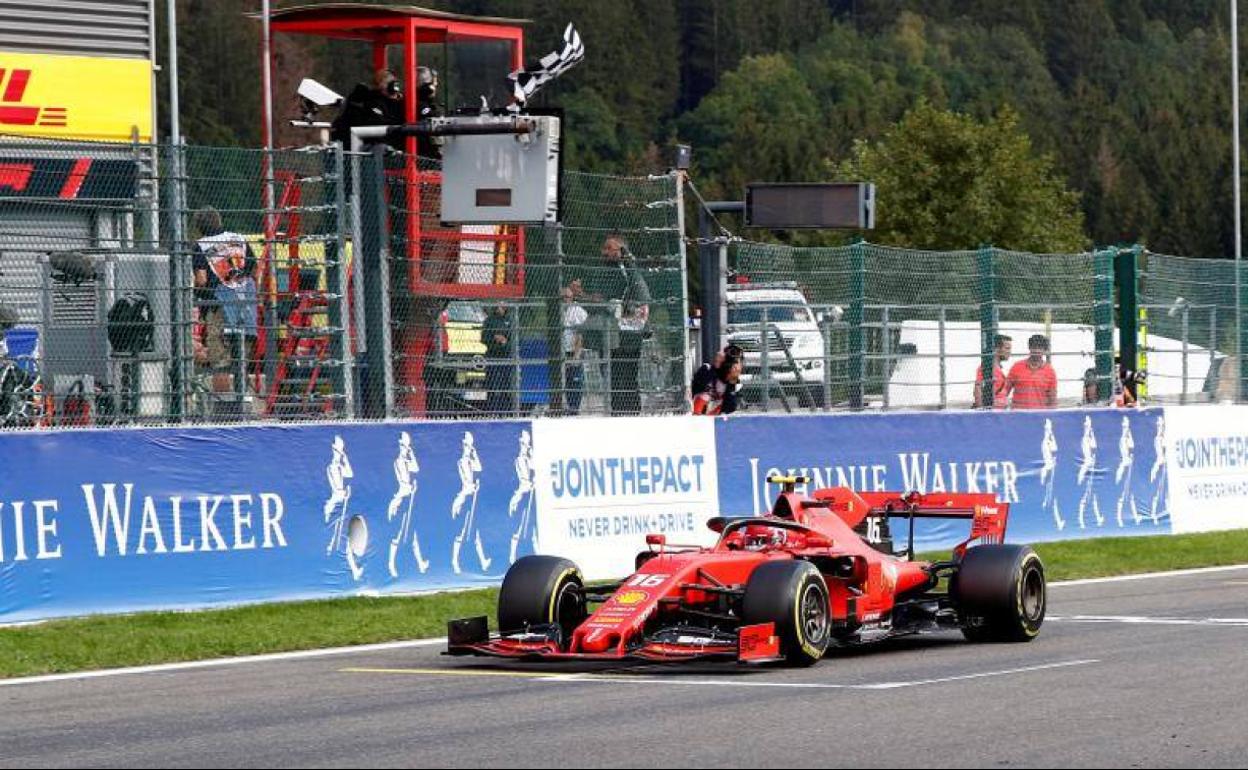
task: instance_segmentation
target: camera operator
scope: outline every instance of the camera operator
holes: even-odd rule
[[[401,81],[388,69],[381,69],[374,74],[374,86],[371,88],[362,83],[358,84],[346,99],[341,114],[332,122],[332,139],[343,143],[344,147],[349,147],[351,142],[351,129],[356,127],[371,126],[404,125],[405,121],[404,94]],[[396,137],[387,141],[396,150],[403,150],[403,137]]]
[[[417,88],[416,95],[419,120],[426,120],[441,116],[442,112],[437,102],[438,75],[437,70],[420,65],[417,69]],[[440,160],[441,156],[441,149],[433,136],[419,135],[417,139],[417,153],[419,157]]]

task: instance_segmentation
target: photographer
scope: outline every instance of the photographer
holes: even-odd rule
[[[713,416],[733,414],[738,409],[738,399],[737,392],[740,386],[742,366],[739,358],[724,357],[714,371],[714,378],[703,391],[696,394],[693,399],[693,414]]]

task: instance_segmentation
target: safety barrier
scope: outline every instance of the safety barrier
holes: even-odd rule
[[[807,474],[815,485],[846,485],[869,490],[994,492],[1011,504],[1010,538],[1028,542],[1090,537],[1190,532],[1248,526],[1248,406],[1115,410],[782,416],[596,418],[523,421],[282,425],[15,433],[0,435],[3,468],[0,489],[0,623],[95,613],[208,607],[242,603],[367,594],[388,594],[497,584],[514,558],[536,551],[574,558],[592,579],[627,574],[648,532],[664,532],[672,543],[709,543],[708,517],[761,513],[775,492],[765,481],[774,472]],[[939,523],[916,532],[918,549],[948,546],[966,531]]]

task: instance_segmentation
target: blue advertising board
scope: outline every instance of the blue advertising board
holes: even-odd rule
[[[693,521],[683,540],[697,540],[707,516],[761,514],[778,492],[765,481],[771,474],[809,475],[812,485],[901,492],[973,491],[994,493],[1011,505],[1008,539],[1021,542],[1170,532],[1164,410],[761,416],[584,420],[406,423],[76,431],[0,435],[0,623],[105,612],[199,608],[254,602],[414,592],[498,583],[515,558],[538,551],[557,553],[604,577],[626,571],[645,539],[641,530],[575,536],[586,521]],[[668,457],[706,457],[706,482],[669,500],[666,489],[639,488],[596,501],[561,499],[556,469],[602,455],[647,458],[651,469]],[[966,538],[965,522],[925,521],[915,534],[919,548],[942,548]]]
[[[498,582],[513,559],[533,551],[536,535],[530,422],[485,422],[87,431],[0,435],[0,623],[88,613],[203,607],[250,602],[424,590]]]
[[[770,474],[810,476],[812,486],[846,486],[865,491],[992,492],[1011,505],[1007,538],[1020,543],[1120,535],[1169,534],[1171,527],[1165,491],[1164,409],[1098,410],[773,416],[736,416],[716,422],[720,507],[726,515],[755,514],[767,510],[778,489],[765,482]],[[967,526],[962,522],[928,521],[916,528],[916,544],[921,548],[944,548],[966,538]]]

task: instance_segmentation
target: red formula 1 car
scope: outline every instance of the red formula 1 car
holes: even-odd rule
[[[448,654],[515,658],[592,660],[633,659],[667,661],[720,657],[747,662],[781,661],[811,665],[832,646],[849,646],[941,628],[960,628],[969,641],[1029,641],[1037,635],[1045,615],[1046,587],[1043,564],[1029,547],[1003,544],[1009,506],[986,494],[921,494],[857,493],[846,488],[819,489],[807,497],[794,491],[804,477],[769,478],[783,488],[769,516],[713,519],[707,524],[721,536],[711,548],[669,546],[662,535],[648,535],[649,550],[637,555],[637,572],[619,584],[585,585],[576,564],[554,556],[528,556],[516,562],[506,575],[498,602],[499,636],[490,636],[485,616],[450,622]],[[921,518],[969,520],[970,537],[954,549],[951,560],[931,562],[914,560],[914,520]],[[894,554],[890,521],[909,521],[909,546]]]

